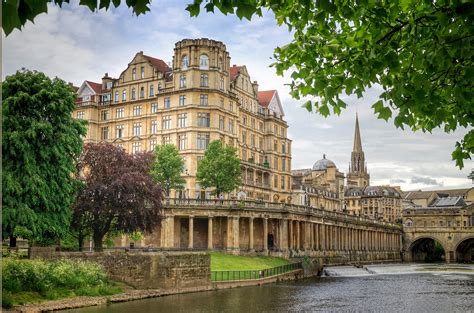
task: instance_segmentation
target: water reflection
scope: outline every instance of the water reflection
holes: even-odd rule
[[[93,307],[68,311],[78,313],[95,313],[116,312],[120,313],[143,312],[257,312],[332,311],[423,312],[451,312],[472,310],[474,306],[474,275],[469,273],[443,272],[414,272],[422,266],[415,265],[381,266],[368,266],[371,271],[385,274],[372,274],[363,269],[367,274],[363,276],[359,275],[361,269],[348,268],[329,269],[335,273],[339,273],[339,276],[322,277],[303,281],[201,293],[188,294],[164,297],[98,307]],[[393,275],[401,272],[406,273],[411,271],[411,274]],[[350,277],[344,277],[343,273]]]

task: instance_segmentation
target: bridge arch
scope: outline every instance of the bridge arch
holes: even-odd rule
[[[456,257],[456,262],[471,262],[474,260],[473,256],[474,252],[474,234],[473,236],[469,236],[460,240],[456,245],[454,251],[455,249]]]
[[[447,251],[445,246],[442,241],[434,236],[423,235],[413,239],[410,244],[408,248],[408,253],[409,251],[411,261],[416,262],[440,262],[446,260],[446,256],[445,255]]]

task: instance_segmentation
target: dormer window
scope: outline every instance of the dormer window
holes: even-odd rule
[[[141,68],[141,78],[143,79],[145,76],[145,68],[143,65]]]
[[[182,58],[181,66],[182,70],[186,70],[188,68],[189,64],[188,56],[186,55],[185,54]]]
[[[112,88],[112,82],[107,82],[106,85],[106,89],[108,90]]]
[[[136,78],[136,68],[133,68],[132,71],[132,80],[135,80]]]
[[[203,54],[200,57],[200,69],[209,69],[209,60],[207,55]]]

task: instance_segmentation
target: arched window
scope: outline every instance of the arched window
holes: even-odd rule
[[[187,55],[183,55],[185,56],[182,56],[181,68],[184,70],[188,68],[189,64],[188,56]]]
[[[132,88],[131,95],[131,100],[135,100],[136,93],[135,88]]]
[[[413,221],[411,219],[407,219],[405,223],[405,226],[408,227],[412,227],[413,225]]]
[[[154,85],[150,85],[150,88],[149,93],[150,97],[153,97],[154,95]]]
[[[136,78],[136,68],[133,68],[132,71],[132,80],[135,80]]]
[[[220,79],[220,90],[224,90],[224,79],[222,76]]]
[[[209,59],[207,55],[203,54],[201,55],[200,56],[200,69],[209,69]]]
[[[117,90],[115,93],[115,102],[118,102],[119,100],[119,93]]]
[[[124,88],[122,95],[122,101],[126,101],[126,91]]]

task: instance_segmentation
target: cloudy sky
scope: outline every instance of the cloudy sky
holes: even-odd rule
[[[253,80],[257,80],[261,90],[277,89],[283,104],[289,126],[289,135],[293,142],[293,169],[310,167],[325,154],[334,161],[341,171],[347,172],[352,144],[356,111],[359,115],[363,146],[371,178],[372,185],[381,184],[401,185],[404,190],[473,187],[467,176],[474,165],[474,161],[467,161],[463,170],[457,169],[450,156],[454,145],[467,131],[462,129],[448,135],[438,130],[431,133],[414,133],[409,130],[394,129],[393,123],[376,119],[370,107],[380,91],[374,88],[366,92],[364,98],[349,97],[344,100],[351,105],[340,116],[325,118],[308,112],[300,107],[301,103],[292,99],[288,94],[289,77],[278,77],[270,66],[274,47],[290,42],[291,36],[285,27],[278,27],[270,13],[266,13],[263,18],[254,18],[251,22],[240,21],[237,17],[203,13],[197,18],[190,18],[185,6],[192,0],[162,0],[153,2],[149,13],[136,18],[125,6],[105,12],[92,13],[73,0],[71,5],[65,5],[63,10],[51,5],[48,14],[43,14],[35,19],[35,24],[28,23],[22,32],[16,30],[6,38],[3,34],[3,78],[23,67],[42,71],[51,76],[57,76],[79,86],[84,79],[99,81],[105,72],[116,78],[138,50],[166,61],[171,61],[174,43],[184,38],[195,38],[204,37],[224,41],[231,56],[231,64],[246,65]]]

